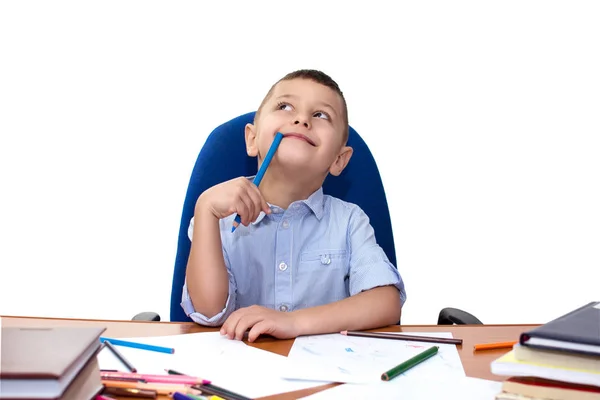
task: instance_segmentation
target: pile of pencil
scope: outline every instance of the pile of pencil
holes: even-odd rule
[[[209,381],[181,374],[171,370],[166,374],[141,374],[130,372],[104,371],[100,372],[104,388],[102,394],[95,400],[106,400],[112,398],[108,396],[118,396],[154,399],[160,396],[168,396],[176,400],[191,400],[204,399],[217,400],[221,399],[228,400],[247,400],[248,398],[214,385]]]
[[[101,370],[101,380],[104,387],[102,393],[94,400],[112,400],[111,396],[133,397],[154,399],[160,396],[168,396],[176,400],[196,400],[200,399],[217,400],[251,400],[246,397],[213,384],[208,380],[184,374],[171,369],[166,369],[164,374],[143,374],[137,373],[137,369],[117,350],[113,344],[153,351],[168,353],[173,353],[174,349],[160,347],[114,339],[100,338],[103,344],[130,372],[124,372],[113,370]]]

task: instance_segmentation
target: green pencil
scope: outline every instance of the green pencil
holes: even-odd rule
[[[433,346],[400,364],[397,366],[382,374],[381,379],[385,381],[388,381],[407,371],[417,365],[421,363],[434,355],[438,353],[439,347],[437,346]]]

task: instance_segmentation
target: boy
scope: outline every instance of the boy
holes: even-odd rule
[[[284,136],[258,188],[248,178],[240,177],[214,186],[199,195],[189,230],[191,246],[181,304],[187,315],[200,325],[221,326],[221,334],[240,341],[249,328],[248,339],[252,343],[261,333],[280,338],[292,338],[303,335],[375,328],[398,323],[406,296],[402,279],[376,242],[373,230],[365,213],[357,206],[323,194],[322,185],[328,174],[339,175],[350,160],[352,149],[346,145],[349,127],[345,99],[337,84],[326,74],[313,70],[298,70],[287,75],[272,86],[255,115],[254,123],[244,127],[248,155],[258,157],[259,166],[278,131]],[[241,216],[241,224],[231,233],[235,215]]]

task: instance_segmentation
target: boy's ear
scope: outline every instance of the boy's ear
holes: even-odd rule
[[[245,138],[248,156],[255,157],[258,155],[258,150],[256,132],[256,127],[252,124],[248,123],[245,127]]]
[[[339,176],[344,169],[347,165],[353,153],[353,149],[348,146],[344,146],[338,155],[333,163],[330,167],[330,173],[335,176]]]

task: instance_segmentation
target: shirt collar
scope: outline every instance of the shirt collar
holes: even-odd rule
[[[307,205],[314,214],[316,218],[320,221],[322,219],[324,211],[324,195],[322,187],[321,187],[305,200],[300,201]]]
[[[292,207],[297,204],[301,204],[303,203],[312,211],[315,216],[319,221],[322,219],[324,211],[324,195],[322,187],[321,187],[311,194],[307,199],[294,202],[289,206]],[[273,213],[282,213],[285,211],[277,206],[267,203]],[[261,222],[266,215],[265,213],[261,211],[256,220],[251,224],[256,225]],[[248,178],[252,179],[253,177]]]

